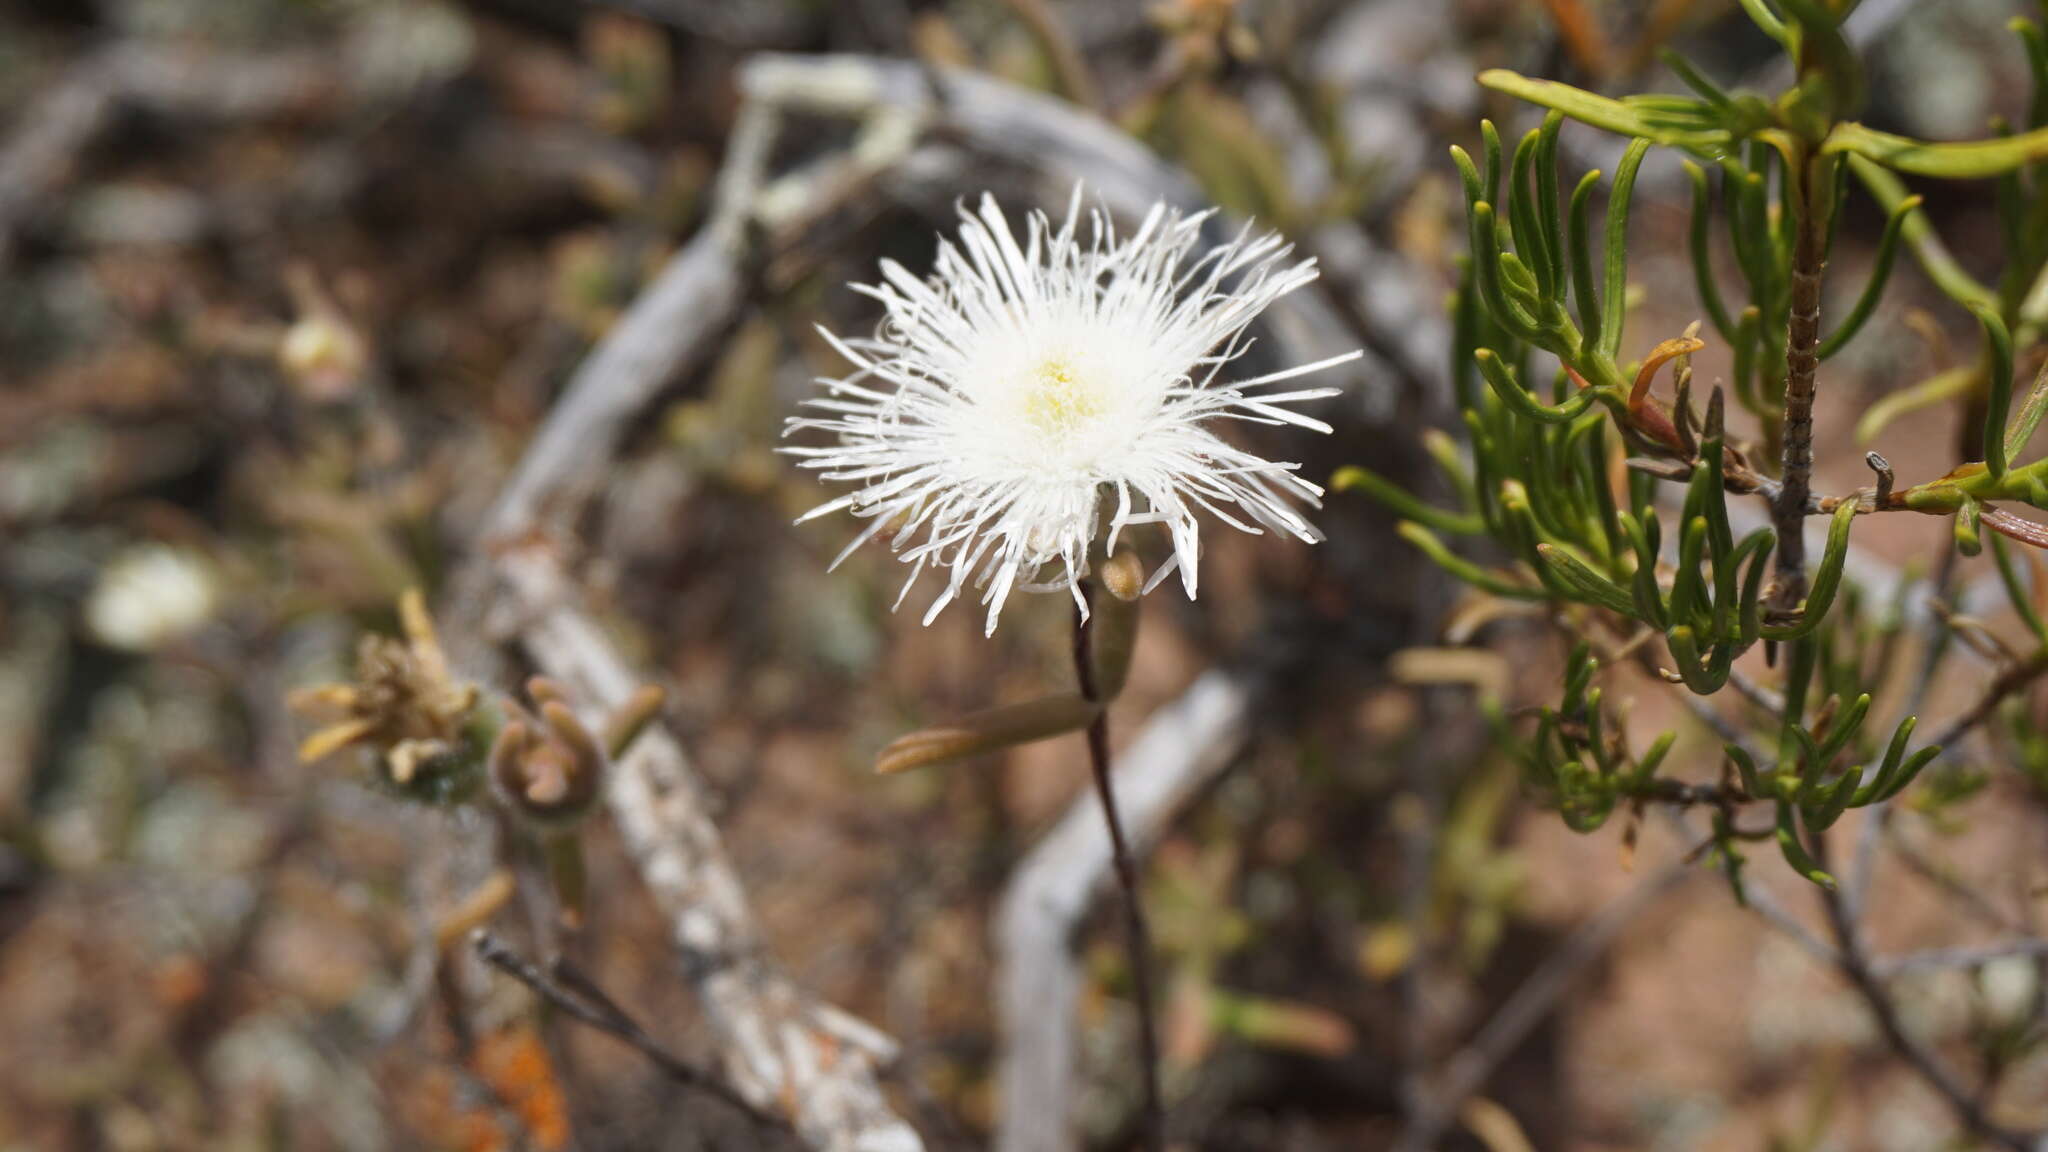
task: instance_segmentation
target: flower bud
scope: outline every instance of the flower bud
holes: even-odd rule
[[[306,399],[320,404],[344,399],[353,392],[364,374],[368,356],[362,339],[339,313],[317,312],[301,318],[290,326],[278,347],[278,365]]]
[[[587,815],[600,795],[607,759],[572,711],[549,690],[537,694],[546,698],[540,705],[541,721],[537,724],[525,719],[510,719],[500,731],[489,756],[489,774],[494,790],[505,805],[518,815],[546,828],[570,825]]]
[[[1126,682],[1135,644],[1140,598],[1144,582],[1143,566],[1134,553],[1125,549],[1101,565],[1100,582],[1110,595],[1096,599],[1090,638],[1090,650],[1093,696],[1100,701],[1112,700],[1121,693]]]
[[[1119,551],[1104,563],[1101,575],[1103,586],[1118,600],[1128,602],[1137,600],[1143,591],[1145,576],[1143,565],[1134,551],[1126,549]]]
[[[345,399],[356,390],[367,371],[370,358],[368,347],[362,336],[337,306],[310,269],[298,266],[288,272],[287,283],[298,316],[277,346],[278,366],[304,399],[316,403],[329,403]]]

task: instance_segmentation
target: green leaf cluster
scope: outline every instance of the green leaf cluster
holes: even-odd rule
[[[1646,658],[1669,680],[1702,697],[1721,693],[1737,677],[1736,662],[1761,644],[1783,674],[1779,691],[1744,684],[1745,720],[1776,753],[1762,757],[1748,738],[1726,741],[1722,784],[1689,786],[1660,777],[1672,734],[1632,755],[1602,704],[1598,661],[1584,641],[1572,650],[1559,704],[1533,710],[1533,731],[1500,718],[1501,737],[1574,829],[1599,828],[1619,805],[1661,802],[1712,806],[1719,855],[1739,891],[1740,839],[1773,838],[1797,872],[1830,884],[1804,844],[1848,810],[1896,797],[1941,750],[1911,745],[1915,718],[1900,718],[1882,741],[1865,733],[1873,693],[1899,658],[1897,612],[1873,619],[1846,574],[1851,534],[1860,515],[1907,512],[1954,517],[1956,550],[1975,556],[1987,534],[2007,590],[2028,628],[2028,651],[2048,650],[2048,633],[2005,539],[2048,547],[2048,531],[1998,507],[2002,501],[2048,508],[2048,458],[2020,462],[2048,406],[2048,371],[2014,412],[2014,370],[2048,337],[2048,42],[2032,22],[2013,22],[2036,79],[2029,124],[1983,141],[1935,144],[1876,131],[1858,122],[1866,91],[1860,61],[1839,28],[1840,7],[1817,0],[1741,0],[1744,11],[1792,60],[1795,83],[1773,97],[1723,90],[1679,56],[1667,60],[1689,94],[1611,97],[1495,69],[1479,76],[1483,86],[1548,110],[1510,151],[1486,121],[1476,155],[1452,149],[1466,200],[1469,251],[1454,298],[1455,388],[1465,444],[1432,432],[1426,444],[1453,492],[1453,506],[1431,505],[1363,467],[1340,470],[1335,486],[1363,491],[1398,513],[1403,539],[1483,595],[1541,603],[1574,634],[1614,636],[1616,649],[1636,651],[1647,633],[1661,640],[1667,659]],[[1983,330],[1977,360],[1892,403],[1886,419],[1919,403],[1962,398],[1977,421],[1959,467],[1919,484],[1895,487],[1889,466],[1872,453],[1873,486],[1834,496],[1808,492],[1811,398],[1825,364],[1855,345],[1878,308],[1902,250]],[[1692,198],[1686,242],[1703,322],[1733,354],[1728,384],[1695,397],[1690,356],[1705,345],[1695,330],[1628,339],[1630,213],[1638,171],[1654,146],[1680,151]],[[1998,180],[2007,265],[1996,284],[1979,283],[1950,257],[1905,177]],[[1859,186],[1884,212],[1870,275],[1841,316],[1821,325],[1821,279],[1844,201]],[[1596,170],[1568,180],[1560,170],[1560,135],[1568,119],[1629,138],[1610,183]],[[1757,499],[1780,527],[1809,515],[1829,516],[1826,545],[1811,569],[1767,527],[1736,534],[1729,500]],[[1726,428],[1731,401],[1755,420],[1756,441],[1738,442]],[[1736,815],[1747,804],[1775,810],[1770,829],[1744,829]],[[1741,295],[1726,294],[1714,259],[1725,248]],[[1937,660],[1948,645],[1939,626],[1929,644]]]

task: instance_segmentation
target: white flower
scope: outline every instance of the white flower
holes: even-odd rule
[[[927,568],[942,570],[947,584],[923,618],[927,624],[970,583],[983,590],[989,633],[1012,589],[1078,592],[1106,503],[1110,547],[1125,526],[1158,523],[1168,528],[1174,553],[1147,582],[1147,591],[1177,567],[1191,599],[1197,587],[1198,509],[1251,534],[1263,525],[1313,543],[1321,536],[1295,505],[1318,505],[1322,489],[1297,475],[1297,464],[1269,462],[1220,440],[1214,426],[1224,419],[1331,429],[1284,406],[1338,394],[1335,388],[1266,392],[1267,386],[1355,359],[1357,352],[1244,380],[1221,382],[1218,375],[1253,344],[1245,329],[1266,306],[1317,277],[1313,260],[1294,261],[1281,237],[1244,231],[1228,243],[1192,258],[1208,213],[1186,216],[1156,205],[1129,238],[1119,238],[1103,211],[1090,211],[1086,238],[1077,234],[1082,195],[1078,186],[1057,231],[1043,213],[1031,213],[1022,247],[990,195],[975,214],[961,208],[960,246],[941,240],[933,277],[922,282],[892,260],[881,263],[883,284],[853,286],[886,310],[875,338],[846,340],[822,334],[856,369],[844,378],[821,380],[827,395],[807,402],[819,415],[791,418],[787,431],[814,429],[837,434],[834,445],[785,449],[830,481],[859,485],[797,521],[847,509],[870,523],[832,564],[892,527],[893,547],[912,568],[897,604]]]
[[[194,553],[162,544],[148,543],[131,547],[113,558],[102,570],[85,606],[85,621],[94,638],[109,646],[137,652],[151,651],[193,632],[213,615],[218,601],[215,578],[208,562]]]

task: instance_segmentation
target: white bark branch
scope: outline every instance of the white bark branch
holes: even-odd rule
[[[894,1040],[851,1016],[810,1000],[767,955],[743,888],[704,804],[703,790],[680,745],[658,725],[641,736],[614,768],[607,800],[628,852],[667,922],[685,973],[718,1035],[725,1071],[735,1089],[760,1108],[787,1115],[808,1145],[831,1152],[920,1152],[919,1136],[892,1111],[876,1080],[876,1070],[896,1057]],[[509,606],[520,616],[520,645],[538,670],[562,683],[594,729],[630,696],[641,680],[578,603],[578,592],[543,545],[531,545],[503,554],[498,565]]]
[[[569,523],[595,493],[631,426],[683,367],[698,360],[739,309],[748,234],[779,113],[756,101],[741,110],[711,221],[665,268],[579,369],[493,506],[483,540],[491,565],[473,614],[490,605],[484,628],[502,618],[535,668],[562,683],[593,725],[626,700],[642,678],[584,611],[580,592],[548,540],[547,527]],[[889,1106],[876,1073],[896,1056],[895,1041],[865,1023],[806,997],[768,955],[742,885],[705,805],[702,786],[674,735],[655,725],[614,767],[607,801],[628,853],[667,922],[685,973],[716,1035],[720,1058],[733,1087],[753,1104],[788,1117],[805,1143],[824,1152],[922,1152],[922,1139]]]
[[[535,528],[547,512],[581,507],[594,494],[635,417],[645,410],[678,371],[706,352],[709,339],[728,325],[740,307],[747,213],[765,169],[776,132],[775,113],[753,103],[739,112],[710,219],[682,251],[672,258],[576,371],[487,517],[486,539],[509,537]]]

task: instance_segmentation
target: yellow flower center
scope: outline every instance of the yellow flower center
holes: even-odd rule
[[[1024,420],[1043,434],[1063,436],[1101,415],[1103,408],[1101,397],[1076,376],[1068,364],[1058,360],[1048,360],[1039,367],[1028,385],[1024,400]]]

